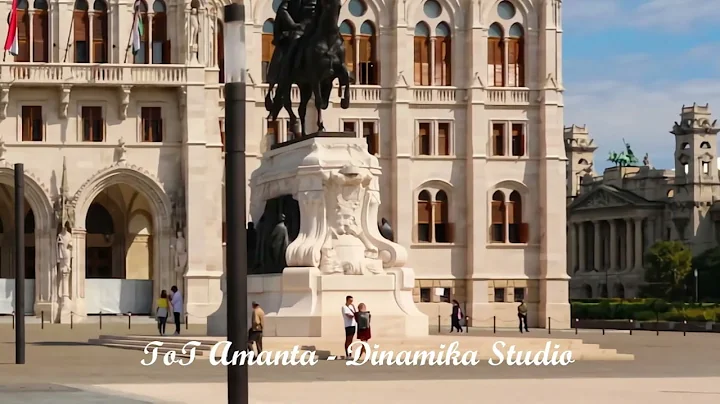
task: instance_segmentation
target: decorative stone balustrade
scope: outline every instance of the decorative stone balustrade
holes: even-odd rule
[[[390,91],[377,86],[355,85],[351,85],[350,90],[351,104],[362,104],[366,103],[371,104],[377,103],[388,100],[389,98]],[[268,92],[268,84],[264,83],[257,86],[259,90],[259,96],[255,98],[258,101],[263,101]],[[299,88],[294,84],[291,90],[291,98],[293,103],[299,103],[300,99],[300,93]],[[339,103],[340,97],[337,84],[336,83],[331,94],[331,102],[335,102]]]
[[[530,93],[529,89],[519,88],[492,88],[487,90],[487,96],[486,105],[528,105],[530,102]]]
[[[124,64],[70,64],[26,63],[1,63],[0,68],[0,83],[14,84],[57,84],[72,85],[95,84],[174,86],[180,86],[187,83],[187,74],[186,67],[181,65],[146,65]]]
[[[458,95],[459,90],[454,87],[429,87],[416,87],[412,88],[413,102],[424,104],[453,104],[463,100]]]

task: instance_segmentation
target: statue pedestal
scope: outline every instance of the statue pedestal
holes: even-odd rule
[[[384,337],[428,336],[428,317],[418,310],[413,301],[414,271],[404,266],[407,259],[405,248],[382,237],[378,227],[378,211],[380,204],[379,181],[381,169],[377,158],[367,152],[365,140],[343,133],[324,133],[312,135],[282,144],[264,154],[260,167],[252,173],[250,214],[256,229],[262,264],[260,274],[248,276],[248,301],[258,301],[266,313],[265,336],[344,337],[344,323],[341,311],[347,295],[353,296],[355,307],[364,302],[372,315],[373,335]],[[208,324],[208,332],[216,335],[219,327]],[[286,265],[278,265],[278,254],[284,254]],[[282,231],[287,233],[289,245],[283,243]]]

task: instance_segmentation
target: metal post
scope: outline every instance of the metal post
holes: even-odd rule
[[[634,321],[631,319],[629,320],[630,324],[629,335],[633,335]]]
[[[233,3],[224,7],[225,41],[225,125],[226,135],[225,166],[226,190],[225,197],[227,232],[226,267],[227,338],[231,345],[230,356],[247,348],[247,242],[246,188],[247,184],[246,165],[246,89],[245,10],[244,4]],[[239,364],[228,366],[228,404],[248,404],[248,369],[243,360]]]
[[[683,323],[684,323],[683,332],[683,336],[686,336],[687,326],[687,320],[684,320]]]
[[[496,332],[496,316],[493,316],[493,334],[497,333]]]
[[[99,313],[99,329],[102,330],[103,320],[103,314],[101,310]]]
[[[41,311],[41,329],[44,329],[44,311]]]
[[[185,314],[185,330],[188,330],[189,325],[188,320],[188,316],[189,315]]]
[[[659,312],[656,311],[656,336],[659,336]]]
[[[130,312],[128,312],[128,330],[131,330],[131,323],[132,313]]]
[[[437,327],[437,331],[439,335],[441,332],[441,315],[438,315]]]
[[[74,314],[72,311],[70,314],[70,329],[73,329],[74,321]]]
[[[548,334],[551,334],[551,317],[548,317]]]
[[[575,335],[578,335],[578,323],[579,319],[577,317],[575,320]]]
[[[466,316],[465,319],[465,332],[468,333],[469,333],[469,323],[470,317]]]
[[[694,269],[695,290],[695,302],[698,303],[699,303],[699,290],[698,286],[699,286],[698,280],[699,278],[699,274],[697,269]]]
[[[24,164],[15,164],[14,168],[15,222],[15,313],[16,319],[15,334],[16,364],[25,364],[25,295],[24,291],[25,287],[25,275],[24,271],[25,263],[25,256],[24,252],[25,248],[24,227],[25,208],[24,203]]]

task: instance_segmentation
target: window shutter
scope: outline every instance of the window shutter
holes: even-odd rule
[[[89,26],[88,15],[86,11],[74,11],[73,16],[74,19],[73,24],[73,34],[74,41],[89,41]]]
[[[274,141],[273,140],[272,144],[276,144],[280,142],[279,135],[279,121],[268,121],[266,125],[266,130],[268,135],[272,137]]]
[[[414,85],[422,85],[422,49],[424,42],[425,38],[416,36],[414,39]]]
[[[432,201],[433,213],[433,223],[436,224],[440,224],[444,223],[443,212],[443,201],[434,201],[433,203]]]
[[[371,42],[370,44],[371,37],[366,35],[360,35],[359,38],[359,62],[363,63],[363,62],[367,63],[372,61],[371,48]]]
[[[48,49],[47,45],[48,39],[48,16],[46,11],[35,11],[33,14],[33,60],[37,62],[48,62]]]
[[[22,141],[28,141],[32,140],[31,134],[32,132],[32,122],[31,107],[23,106],[21,110],[22,122]]]
[[[446,223],[445,226],[445,231],[448,243],[453,243],[455,242],[454,233],[455,229],[453,223]]]
[[[435,85],[444,86],[450,86],[451,84],[450,76],[451,68],[451,58],[450,37],[436,37],[435,40],[436,47],[435,48],[434,74],[435,78]]]
[[[521,243],[525,243],[525,244],[529,242],[529,228],[528,223],[520,223],[519,225],[518,223],[519,229],[519,242]]]
[[[431,223],[431,206],[429,201],[424,201],[422,200],[417,202],[418,210],[418,224],[427,224]]]
[[[271,62],[272,54],[274,50],[274,46],[272,43],[273,38],[272,34],[262,34],[262,62]],[[218,45],[220,46],[220,41]],[[223,58],[224,60],[224,53]]]
[[[516,224],[515,221],[515,211],[516,207],[514,202],[511,200],[506,203],[506,211],[507,215],[506,216],[509,224]]]
[[[521,87],[525,87],[525,80],[524,57],[524,42],[523,38],[519,38],[516,42],[516,52],[515,50],[516,58],[516,64],[517,86]]]
[[[445,122],[443,123],[439,123],[438,128],[438,155],[449,156],[449,123]]]
[[[172,63],[171,52],[171,41],[166,39],[163,43],[163,63],[166,64],[170,64]]]
[[[503,224],[504,222],[503,202],[501,201],[492,201],[492,224]]]
[[[355,59],[355,43],[353,35],[348,35],[344,34],[342,35],[345,51],[345,63],[348,69],[348,71],[353,72],[355,71],[354,61]]]
[[[154,42],[167,41],[167,19],[165,13],[154,13],[152,20],[152,36],[151,40]],[[142,33],[145,34],[145,32]]]
[[[524,128],[522,124],[513,124],[512,127],[513,156],[525,156],[525,143]]]
[[[493,124],[493,155],[497,156],[501,156],[505,154],[504,135],[504,124]]]

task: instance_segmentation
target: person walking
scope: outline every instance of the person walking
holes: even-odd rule
[[[517,309],[518,313],[519,327],[520,332],[523,333],[523,327],[524,325],[525,332],[529,332],[528,326],[527,323],[527,307],[524,302],[525,301],[521,301],[520,304]]]
[[[160,296],[157,300],[156,317],[158,324],[158,330],[160,335],[163,336],[165,335],[166,324],[169,313],[170,301],[169,303],[168,295],[166,290],[162,290]]]
[[[356,312],[357,334],[357,339],[363,342],[367,343],[371,337],[371,315],[363,302],[358,305],[358,311]],[[361,349],[357,359],[362,358],[366,352],[364,344]]]
[[[183,300],[182,295],[175,285],[170,288],[172,293],[170,303],[171,303],[175,324],[175,331],[174,335],[180,335],[181,321],[181,316],[183,308]]]
[[[251,325],[248,336],[248,351],[253,351],[253,342],[257,350],[258,356],[262,351],[263,342],[262,342],[264,323],[264,318],[265,314],[263,310],[257,302],[252,302],[252,308]]]
[[[456,330],[461,333],[463,332],[462,327],[462,321],[464,318],[464,313],[463,313],[459,303],[456,299],[452,301],[453,307],[452,305],[451,324],[451,328],[450,333]]]
[[[348,349],[352,343],[355,336],[357,325],[355,315],[357,311],[353,303],[353,296],[346,296],[346,303],[342,308],[342,312],[344,321],[345,331],[345,346],[344,350],[347,359],[350,359],[351,355]]]

